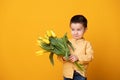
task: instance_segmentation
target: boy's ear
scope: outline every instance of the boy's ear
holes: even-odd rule
[[[86,32],[88,29],[89,28],[85,28],[84,32]]]

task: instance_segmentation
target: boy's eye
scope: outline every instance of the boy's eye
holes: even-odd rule
[[[74,31],[74,29],[71,30]]]
[[[81,29],[77,29],[77,31],[81,31]]]

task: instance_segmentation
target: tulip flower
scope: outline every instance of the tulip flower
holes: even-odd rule
[[[51,33],[48,29],[48,31],[46,31],[47,36],[50,37],[51,37]]]
[[[41,40],[47,44],[51,43],[50,42],[49,40],[44,38],[44,39]]]
[[[36,54],[38,55],[42,55],[48,51],[44,50],[39,50],[41,51],[37,51]]]
[[[56,37],[56,34],[51,30],[50,30],[52,37]]]

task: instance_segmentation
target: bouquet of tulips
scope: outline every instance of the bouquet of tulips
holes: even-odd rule
[[[67,61],[70,55],[70,51],[69,48],[71,48],[74,52],[74,49],[71,43],[68,39],[67,34],[66,34],[61,38],[57,38],[56,34],[51,30],[50,30],[48,31],[47,31],[44,38],[43,37],[39,37],[38,40],[38,42],[39,46],[44,50],[36,52],[41,55],[42,54],[48,52],[50,52],[49,58],[51,63],[54,65],[53,55],[56,54],[58,56],[62,56],[66,57]],[[78,61],[74,62],[79,69],[83,71],[84,70],[82,65],[77,63],[77,62]]]

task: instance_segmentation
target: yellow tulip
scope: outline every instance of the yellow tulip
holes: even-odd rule
[[[38,38],[39,42],[38,40],[39,44],[45,43],[48,44],[50,43],[49,39],[44,38],[40,37]]]
[[[43,41],[39,40],[37,40],[37,46],[38,44],[41,48],[42,46]]]
[[[50,31],[46,31],[47,36],[50,37],[51,37],[51,35]]]
[[[56,34],[51,30],[50,30],[52,37],[56,37]]]
[[[45,50],[39,50],[41,51],[37,51],[36,54],[39,55],[44,55],[42,54],[48,51]]]
[[[44,38],[44,39],[41,40],[47,44],[51,43],[50,42],[49,40]]]
[[[46,34],[45,37],[45,38],[49,40],[49,38]]]

